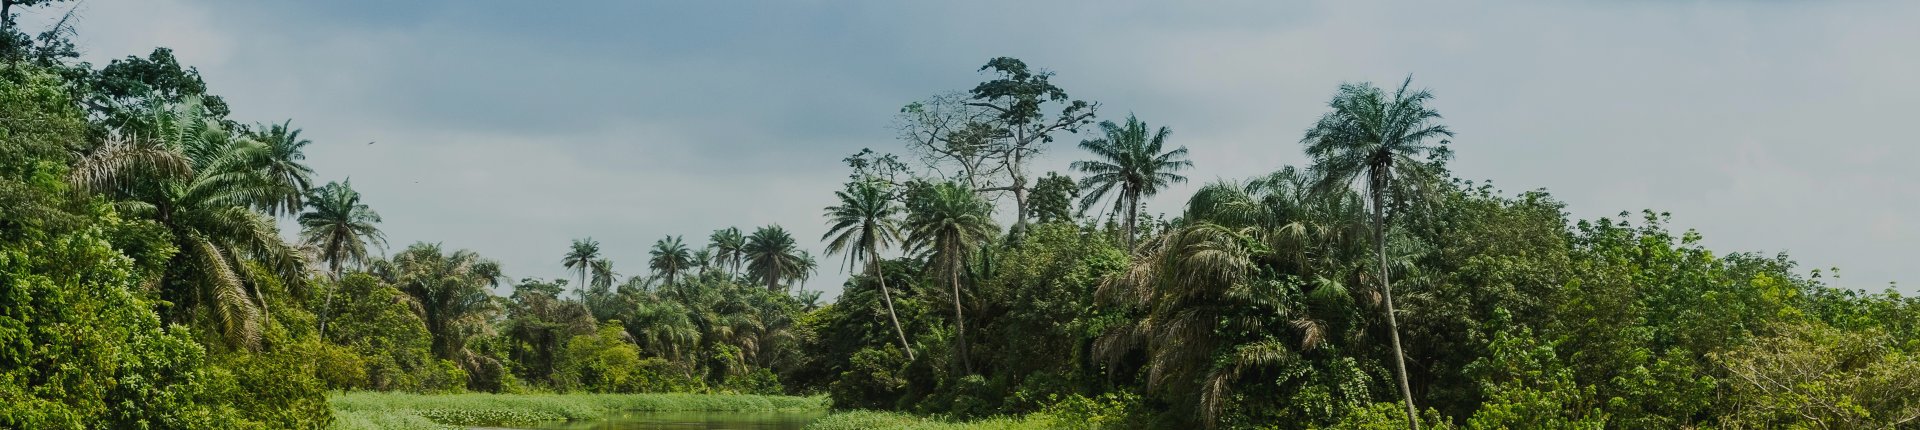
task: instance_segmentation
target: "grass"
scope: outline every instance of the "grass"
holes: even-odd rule
[[[1047,414],[1037,413],[1018,418],[991,418],[980,420],[960,422],[948,422],[926,417],[894,412],[864,411],[850,411],[826,416],[808,425],[806,430],[1012,430],[1065,429],[1086,428],[1086,426],[1059,420]]]
[[[670,411],[755,412],[824,410],[828,403],[821,397],[697,394],[461,394],[436,395],[368,392],[352,392],[330,396],[329,402],[336,416],[332,428],[338,430],[382,429],[421,430],[457,429],[472,426],[517,426],[559,421],[596,419],[627,411]]]

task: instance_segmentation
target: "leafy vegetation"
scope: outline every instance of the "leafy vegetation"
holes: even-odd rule
[[[1049,144],[1095,123],[1098,104],[1069,97],[1053,74],[1010,57],[989,59],[978,86],[906,104],[895,119],[908,157],[866,150],[845,158],[852,173],[818,220],[829,227],[820,244],[853,275],[830,304],[804,285],[818,270],[811,246],[778,225],[718,228],[700,245],[674,233],[654,243],[639,274],[623,275],[591,237],[554,251],[566,279],[505,279],[500,264],[476,251],[415,242],[388,253],[378,214],[346,180],[330,181],[303,161],[309,142],[291,122],[243,124],[200,76],[163,48],[98,67],[82,63],[61,30],[30,38],[5,18],[0,32],[0,220],[0,428],[439,428],[595,418],[620,410],[741,411],[838,408],[815,428],[1912,428],[1920,423],[1920,298],[1835,287],[1829,271],[1801,269],[1788,256],[1714,252],[1656,211],[1576,221],[1545,191],[1509,193],[1462,178],[1449,169],[1454,149],[1433,95],[1406,82],[1391,91],[1364,83],[1342,84],[1299,141],[1310,164],[1202,186],[1171,217],[1140,212],[1193,167],[1184,147],[1168,149],[1170,130],[1133,119],[1100,122],[1072,176],[1030,170]],[[299,225],[292,241],[278,229],[284,219]],[[7,7],[42,7],[42,1],[3,1]]]
[[[330,401],[340,418],[334,429],[436,429],[539,424],[544,422],[594,419],[631,411],[703,411],[726,412],[768,411],[806,411],[823,409],[825,404],[822,398],[746,395],[629,394],[479,394],[425,395],[394,393],[352,392],[334,396]]]

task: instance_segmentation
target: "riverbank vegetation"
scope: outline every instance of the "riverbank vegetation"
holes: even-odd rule
[[[474,393],[433,395],[385,392],[351,392],[331,397],[329,402],[335,414],[334,429],[450,428],[524,426],[599,419],[630,412],[789,412],[824,411],[827,407],[825,398],[780,396],[664,393],[656,394],[500,394]]]
[[[989,58],[973,88],[906,102],[893,119],[901,144],[845,156],[847,181],[821,213],[791,214],[784,224],[825,223],[826,238],[796,237],[780,225],[722,227],[661,237],[646,256],[607,255],[591,237],[551,252],[565,279],[504,279],[501,265],[479,252],[424,242],[388,247],[377,210],[348,183],[304,164],[306,140],[295,122],[232,109],[198,73],[164,48],[98,65],[79,62],[65,26],[33,36],[6,24],[0,53],[0,428],[421,428],[588,418],[614,410],[658,408],[815,408],[824,396],[843,413],[822,419],[817,428],[1902,428],[1920,423],[1920,300],[1893,292],[1864,292],[1781,255],[1714,251],[1656,210],[1579,221],[1546,191],[1508,192],[1451,170],[1452,156],[1476,151],[1469,138],[1455,144],[1434,96],[1411,83],[1327,85],[1331,91],[1323,117],[1295,119],[1306,132],[1270,141],[1301,148],[1311,161],[1253,177],[1211,181],[1188,197],[1161,193],[1207,168],[1190,162],[1173,129],[1072,96],[1051,74],[1015,58]],[[803,286],[831,258],[843,258],[852,276],[831,303]],[[1064,171],[1043,172],[1034,160],[1045,152],[1081,159]],[[1171,215],[1146,212],[1153,198],[1185,202]]]

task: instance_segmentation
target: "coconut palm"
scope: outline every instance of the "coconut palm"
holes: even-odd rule
[[[299,215],[297,221],[302,227],[301,239],[304,244],[318,250],[318,258],[327,263],[332,276],[337,282],[344,264],[364,264],[368,257],[367,250],[369,244],[385,247],[385,235],[375,226],[381,221],[378,214],[360,200],[360,194],[354,190],[349,180],[345,182],[332,182],[313,190],[305,202],[309,210]],[[319,332],[324,335],[329,317],[333,292],[329,289],[320,317]]]
[[[1073,162],[1070,167],[1086,174],[1079,183],[1084,195],[1080,209],[1084,212],[1112,194],[1115,213],[1124,215],[1123,229],[1127,246],[1131,248],[1136,234],[1135,225],[1142,199],[1153,196],[1170,184],[1186,182],[1187,178],[1174,172],[1193,166],[1186,158],[1188,150],[1184,147],[1162,152],[1171,129],[1163,126],[1150,133],[1148,125],[1130,114],[1124,125],[1118,125],[1110,121],[1103,121],[1099,125],[1105,137],[1081,142],[1080,147],[1094,154],[1099,159]]]
[[[879,254],[882,247],[889,247],[902,240],[898,217],[902,209],[889,195],[886,182],[869,180],[847,184],[847,190],[835,192],[841,204],[824,208],[830,230],[821,238],[828,241],[827,254],[846,254],[846,267],[858,262],[863,264],[882,292],[888,315],[904,350],[910,360],[915,357],[898,318],[882,270]]]
[[[260,124],[245,133],[246,138],[258,143],[258,149],[251,155],[258,158],[254,162],[262,166],[270,188],[269,193],[260,197],[256,207],[270,215],[290,214],[302,207],[302,199],[309,188],[313,171],[302,163],[304,159],[304,148],[313,142],[300,136],[302,130],[290,127],[291,119],[279,124]]]
[[[575,239],[568,251],[563,257],[563,265],[568,269],[577,271],[579,275],[579,289],[582,300],[584,301],[588,283],[588,277],[596,261],[600,260],[601,254],[599,243],[590,238]]]
[[[795,275],[803,270],[803,264],[793,238],[788,232],[778,225],[759,228],[747,238],[743,253],[747,262],[749,274],[753,279],[765,283],[769,291],[781,291],[781,281],[793,279]]]
[[[650,253],[649,268],[664,279],[667,284],[675,284],[679,275],[693,265],[692,253],[684,244],[679,236],[667,236],[654,244]]]
[[[1329,103],[1331,109],[1305,135],[1302,141],[1314,163],[1311,170],[1319,179],[1319,189],[1347,188],[1358,182],[1370,203],[1373,237],[1378,259],[1379,281],[1392,342],[1399,385],[1410,423],[1417,429],[1418,425],[1393,304],[1386,244],[1387,226],[1395,214],[1393,208],[1418,202],[1439,173],[1433,163],[1451,155],[1445,146],[1452,131],[1437,122],[1442,116],[1425,104],[1433,97],[1425,90],[1409,92],[1410,76],[1391,96],[1369,83],[1343,85]]]
[[[731,274],[737,275],[745,260],[744,249],[746,245],[746,238],[739,229],[734,227],[714,231],[709,239],[710,247],[714,251],[712,255],[714,265],[728,268]]]
[[[968,356],[960,280],[969,256],[998,231],[991,219],[991,206],[971,190],[958,183],[947,182],[934,185],[920,193],[911,202],[905,224],[907,247],[914,252],[923,254],[947,279],[952,288],[959,357],[965,371],[972,372]]]
[[[245,139],[236,139],[209,115],[196,96],[177,103],[146,109],[152,117],[143,129],[117,130],[108,141],[88,151],[68,174],[77,188],[113,199],[124,215],[150,218],[168,230],[177,250],[160,282],[162,299],[174,304],[168,318],[176,322],[189,322],[205,314],[231,345],[256,346],[267,305],[258,288],[260,280],[272,276],[291,286],[298,286],[307,276],[304,257],[281,239],[272,218],[253,209],[284,200],[284,193],[297,192],[277,180],[263,144]]]
[[[432,337],[432,350],[437,358],[466,362],[465,339],[486,329],[487,322],[497,307],[490,290],[497,286],[501,276],[498,264],[466,249],[446,254],[439,244],[416,243],[395,255],[391,263],[391,282],[410,297]]]

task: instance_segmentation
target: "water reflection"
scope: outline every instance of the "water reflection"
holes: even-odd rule
[[[562,423],[536,428],[546,430],[769,430],[801,430],[809,423],[822,416],[824,412],[636,412],[603,420]]]

